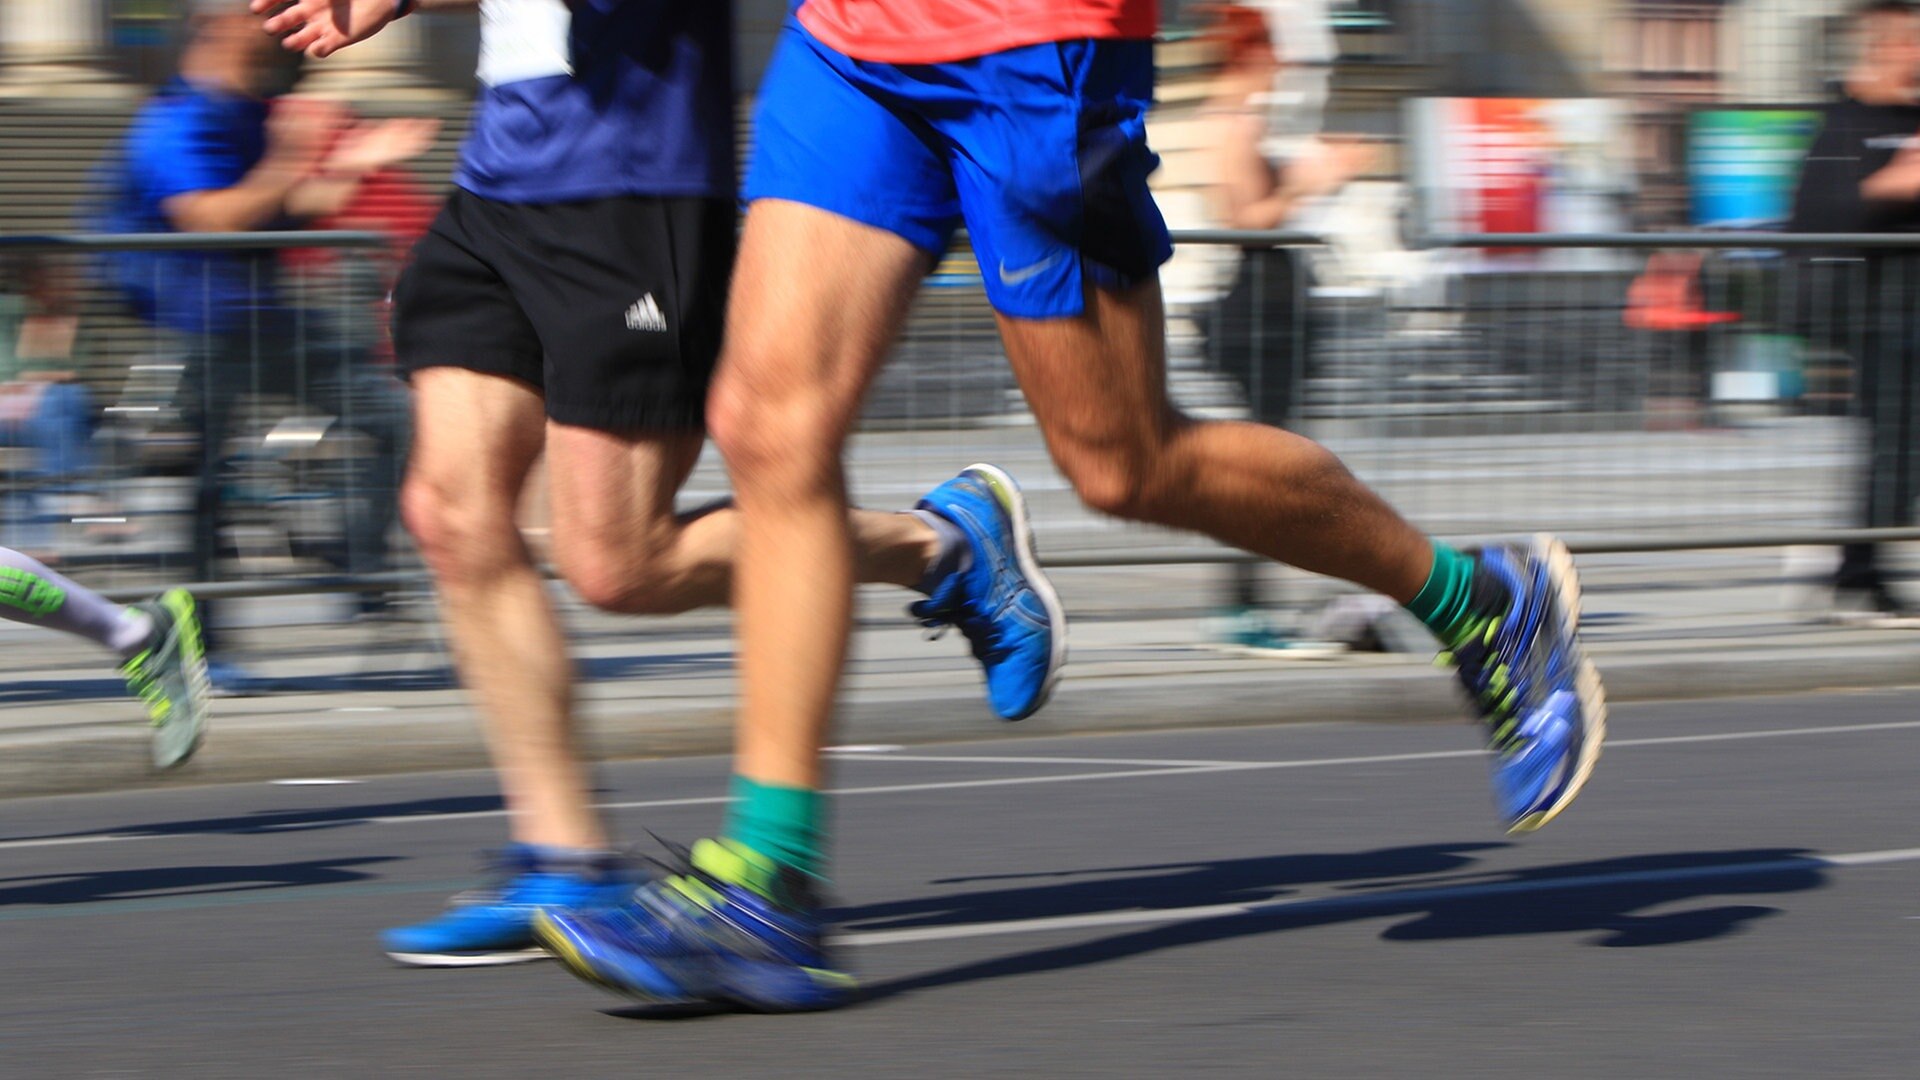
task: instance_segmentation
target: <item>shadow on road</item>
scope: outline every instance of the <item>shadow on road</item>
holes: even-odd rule
[[[453,669],[443,663],[420,667],[385,668],[305,675],[252,675],[247,679],[248,696],[368,693],[447,690],[458,686]],[[699,677],[723,674],[733,668],[732,652],[718,651],[698,653],[584,657],[574,661],[579,678],[586,682],[619,681],[644,678]],[[124,699],[127,693],[125,683],[117,678],[84,676],[24,682],[0,687],[0,706]]]
[[[49,834],[0,838],[0,843],[59,839],[99,835],[136,836],[164,836],[218,834],[249,835],[322,830],[363,824],[371,820],[468,813],[499,813],[504,805],[498,794],[446,797],[334,807],[320,807],[254,811],[244,815],[142,823],[112,828]]]
[[[125,681],[112,678],[79,677],[39,680],[0,687],[0,705],[22,705],[65,701],[96,700],[127,696]]]
[[[358,868],[398,860],[396,855],[261,865],[218,865],[167,867],[144,867],[140,869],[45,875],[0,879],[0,908],[17,905],[71,905],[109,901],[248,892],[285,888],[330,885],[371,880],[375,876]]]
[[[443,690],[457,686],[454,669],[441,663],[424,668],[363,670],[354,672],[295,676],[256,677],[253,691],[260,694],[296,694],[369,693],[410,690]],[[585,682],[616,681],[644,678],[695,677],[730,671],[733,657],[729,651],[670,655],[644,654],[577,658],[574,665],[578,677]]]
[[[1826,867],[1802,849],[1750,849],[1662,854],[1398,882],[1387,888],[1353,890],[1242,914],[1174,924],[983,960],[872,986],[870,999],[971,982],[1087,967],[1166,950],[1369,919],[1397,920],[1380,935],[1387,941],[1416,942],[1550,934],[1586,934],[1588,945],[1615,948],[1664,946],[1712,940],[1738,932],[1777,907],[1711,904],[1673,912],[1654,909],[1718,896],[1780,894],[1818,889],[1827,883]],[[847,912],[848,930],[965,923],[981,917],[1008,919],[1134,908],[1179,907],[1276,899],[1303,880],[1302,866],[1328,859],[1308,880],[1330,881],[1339,856],[1289,856],[1184,868],[1177,874],[1145,879],[1146,894],[1129,892],[1144,883],[1132,876],[992,892],[983,906],[978,895],[878,905]],[[1376,878],[1431,873],[1420,868],[1488,845],[1453,845],[1374,852],[1351,857],[1355,865]],[[1176,894],[1170,885],[1216,883],[1220,888]],[[1097,895],[1129,899],[1099,907],[1083,902]]]
[[[835,912],[834,918],[844,931],[867,931],[1020,919],[1059,917],[1115,911],[1266,901],[1287,895],[1297,886],[1441,874],[1473,865],[1476,853],[1507,847],[1503,842],[1407,846],[1366,852],[1297,854],[1242,859],[948,879],[932,882],[936,885],[1005,882],[1003,887],[860,906]]]

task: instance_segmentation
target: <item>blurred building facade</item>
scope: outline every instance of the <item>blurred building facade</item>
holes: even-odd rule
[[[1846,0],[1278,0],[1315,41],[1282,46],[1311,65],[1322,41],[1331,42],[1325,127],[1395,139],[1401,134],[1403,101],[1409,96],[1619,96],[1632,102],[1640,173],[1645,183],[1644,225],[1672,224],[1681,202],[1681,132],[1687,108],[1707,102],[1788,103],[1820,98],[1843,56],[1837,28]],[[119,131],[141,93],[169,75],[181,33],[180,0],[0,0],[0,180],[11,199],[0,201],[0,231],[59,229],[67,220],[76,174]],[[351,98],[363,112],[432,111],[451,121],[442,158],[458,139],[478,30],[470,16],[428,14],[403,21],[376,38],[306,72],[303,89]],[[1191,37],[1203,7],[1192,0],[1170,0],[1164,5],[1169,39],[1162,52],[1163,119],[1175,125],[1198,102],[1208,55]],[[787,0],[737,0],[743,89],[757,79],[784,15]],[[1167,187],[1180,189],[1182,141],[1177,131],[1162,140],[1170,152]]]

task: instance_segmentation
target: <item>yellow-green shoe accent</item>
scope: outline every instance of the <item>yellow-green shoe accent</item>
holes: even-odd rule
[[[144,705],[153,732],[152,757],[156,769],[175,768],[189,759],[203,743],[210,711],[210,695],[202,630],[194,599],[186,590],[175,588],[133,606],[150,617],[155,629],[148,647],[126,661],[121,669],[130,693]]]

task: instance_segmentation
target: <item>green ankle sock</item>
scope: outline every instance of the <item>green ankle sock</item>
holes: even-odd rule
[[[726,839],[746,847],[778,863],[812,876],[819,876],[824,864],[824,800],[818,790],[761,783],[736,774],[732,781],[732,801],[723,835]]]
[[[1473,616],[1472,588],[1476,563],[1473,558],[1443,543],[1433,542],[1434,560],[1428,579],[1420,592],[1404,606],[1446,645],[1452,645]]]

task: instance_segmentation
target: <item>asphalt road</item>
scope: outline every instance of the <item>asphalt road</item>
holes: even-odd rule
[[[335,786],[241,785],[0,803],[0,1074],[7,1076],[173,1076],[1144,1075],[1493,1077],[1920,1076],[1920,692],[1878,692],[1617,708],[1613,743],[1587,796],[1548,831],[1516,842],[1494,826],[1470,730],[1454,726],[1318,725],[974,743],[842,755],[836,873],[850,961],[872,992],[861,1006],[816,1016],[674,1015],[632,1009],[544,964],[492,970],[416,971],[390,967],[373,948],[380,927],[425,915],[470,880],[472,851],[499,842],[504,823],[484,773],[406,774]],[[714,827],[726,763],[705,758],[609,765],[602,784],[623,835],[692,838]]]

